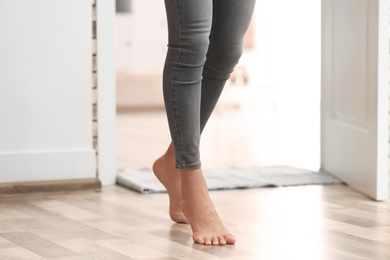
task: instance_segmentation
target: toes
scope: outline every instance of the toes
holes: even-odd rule
[[[227,244],[235,244],[236,240],[234,236],[230,234],[227,235],[223,237],[225,238]]]
[[[205,245],[209,245],[218,246],[218,245],[222,246],[235,244],[236,241],[234,236],[230,234],[224,236],[222,236],[224,235],[212,237],[206,236],[194,235],[193,238],[196,243]]]
[[[212,245],[213,243],[212,239],[210,237],[206,237],[204,240],[204,244],[207,245]]]
[[[198,236],[194,234],[193,237],[193,239],[196,243],[201,244],[206,244],[206,241],[204,237],[200,236]]]
[[[218,236],[219,244],[220,245],[224,246],[225,244],[226,246],[226,241],[224,237],[222,236]]]

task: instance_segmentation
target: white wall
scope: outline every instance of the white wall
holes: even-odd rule
[[[0,168],[0,182],[31,181],[95,177],[95,156],[92,146],[92,128],[91,37],[91,0],[1,0],[0,5]]]

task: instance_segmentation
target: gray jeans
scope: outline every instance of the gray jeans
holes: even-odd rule
[[[226,82],[242,54],[244,35],[248,28],[252,15],[256,0],[165,0],[168,26],[169,41],[163,76],[163,89],[165,106],[172,140],[175,148],[176,168],[189,170],[201,167],[199,147],[201,134],[217,102]]]

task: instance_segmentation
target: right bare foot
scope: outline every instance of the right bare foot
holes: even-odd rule
[[[175,169],[175,163],[173,158],[173,161],[168,151],[167,153],[155,161],[153,165],[153,170],[156,176],[163,185],[167,189],[169,197],[170,202],[169,209],[169,213],[172,220],[179,223],[188,223],[187,219],[184,215],[182,210],[183,202],[181,190],[181,178],[179,170]]]
[[[183,211],[190,223],[193,233],[193,240],[197,243],[207,245],[218,245],[235,244],[235,237],[226,229],[222,223],[211,199],[208,192],[207,185],[202,172],[200,168],[196,170],[181,170],[182,192],[184,202],[183,207]]]

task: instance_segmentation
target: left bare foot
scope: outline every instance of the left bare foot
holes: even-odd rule
[[[184,199],[183,210],[184,214],[189,221],[193,232],[193,240],[197,243],[207,245],[219,245],[234,244],[236,241],[235,237],[227,230],[220,219],[208,192],[207,185],[203,175],[201,169],[195,170],[180,170],[181,174],[183,201]]]
[[[175,167],[174,156],[172,151],[173,147],[171,145],[166,154],[156,160],[153,165],[153,170],[156,176],[168,191],[169,199],[170,200],[169,213],[172,220],[179,223],[189,223],[187,219],[184,215],[182,210],[183,202],[181,190],[181,179],[180,172]]]

